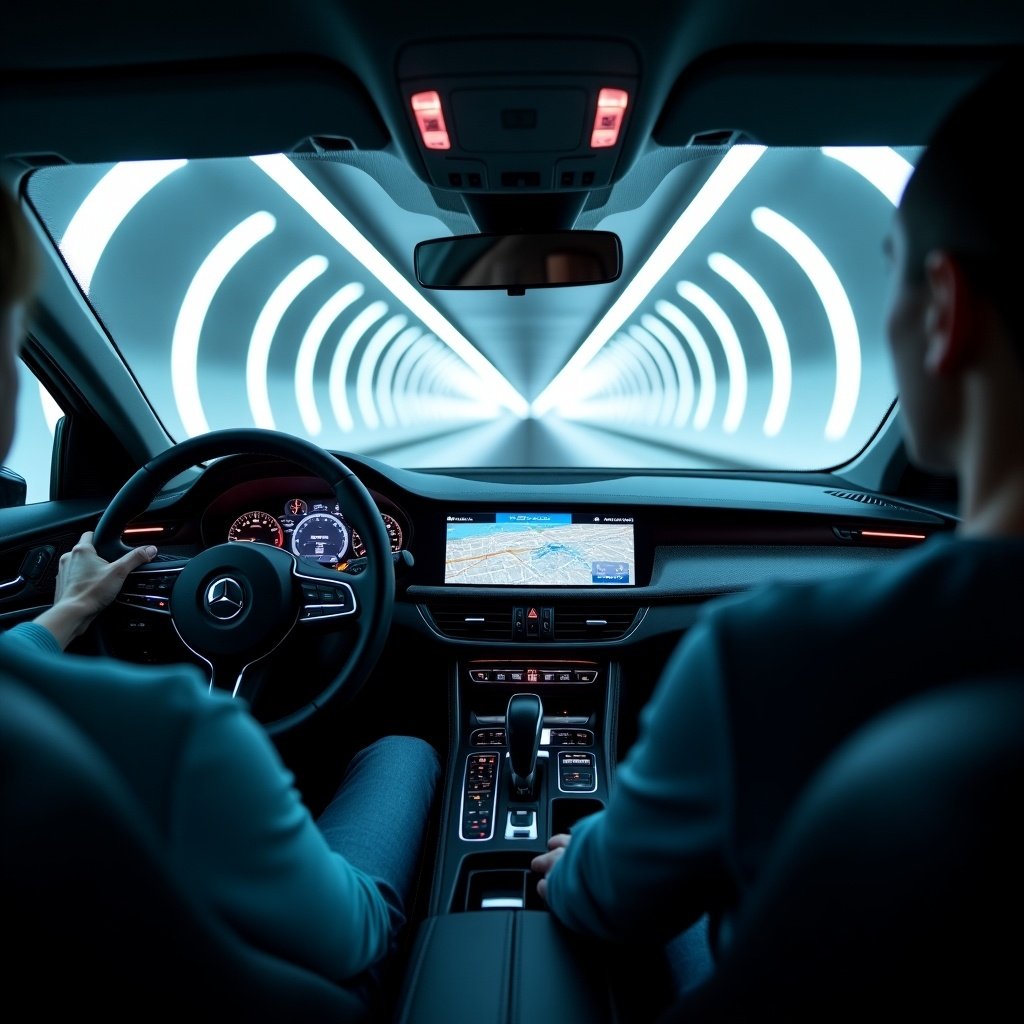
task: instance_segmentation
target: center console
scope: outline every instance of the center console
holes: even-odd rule
[[[416,936],[396,1018],[401,1024],[486,1024],[513,1019],[538,1024],[561,1024],[568,1019],[586,1020],[591,1024],[621,1024],[622,1014],[609,980],[606,951],[598,942],[567,931],[545,908],[530,861],[545,850],[550,836],[570,831],[578,820],[604,807],[610,791],[618,669],[615,663],[591,657],[570,657],[538,645],[526,650],[515,645],[453,663],[449,683],[453,728],[449,776],[443,802],[441,832],[429,913]]]
[[[451,774],[445,800],[439,858],[431,904],[432,914],[497,909],[543,909],[530,863],[537,854],[545,852],[551,835],[568,832],[578,820],[603,808],[608,797],[612,767],[615,667],[601,660],[546,655],[542,651],[461,660],[453,669],[452,692],[458,723]]]
[[[417,932],[396,1019],[403,1024],[444,1020],[448,1024],[483,1024],[520,1020],[536,1024],[561,1024],[569,1018],[600,1024],[622,1022],[603,946],[561,926],[539,895],[531,861],[548,850],[548,839],[607,806],[615,765],[619,665],[603,653],[629,630],[637,612],[628,595],[649,573],[647,554],[637,551],[633,517],[596,510],[508,509],[445,514],[443,536],[425,570],[434,587],[424,589],[423,621],[459,655],[448,662],[450,746],[428,916]]]

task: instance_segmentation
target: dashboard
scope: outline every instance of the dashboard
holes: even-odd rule
[[[368,489],[382,516],[393,554],[402,553],[398,601],[428,611],[435,622],[448,605],[488,610],[489,602],[500,604],[503,619],[527,600],[537,599],[543,607],[582,601],[601,602],[603,613],[616,604],[641,607],[688,604],[776,579],[795,581],[843,574],[886,561],[900,549],[915,546],[934,532],[955,529],[956,519],[941,510],[838,488],[836,477],[654,474],[550,474],[527,470],[484,478],[451,471],[410,470],[347,454],[338,456]],[[255,455],[239,455],[219,460],[200,470],[186,485],[156,501],[143,518],[163,532],[153,536],[163,550],[185,554],[224,543],[266,542],[339,572],[366,553],[359,534],[328,485],[288,463]]]

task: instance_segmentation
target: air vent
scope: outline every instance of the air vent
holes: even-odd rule
[[[558,642],[589,640],[610,640],[622,638],[631,629],[639,610],[636,606],[617,604],[612,605],[570,604],[560,604],[555,607],[555,638]]]
[[[825,490],[827,494],[845,499],[851,500],[884,508],[901,511],[914,511],[906,506],[894,503],[883,499],[875,495],[859,492],[853,492],[837,490]]]
[[[434,607],[428,610],[439,632],[454,639],[463,639],[506,642],[512,640],[512,629],[513,617],[511,605],[505,604],[499,605],[465,604],[467,605],[446,605],[442,607]]]

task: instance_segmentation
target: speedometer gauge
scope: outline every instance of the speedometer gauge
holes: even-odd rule
[[[387,513],[381,513],[390,541],[391,551],[396,552],[402,549],[403,542],[403,535],[400,525],[394,517]],[[352,539],[353,554],[358,557],[363,557],[366,553],[365,545],[357,532],[353,530]]]
[[[349,531],[345,524],[335,515],[324,512],[314,512],[297,523],[292,535],[292,550],[298,556],[308,558],[329,566],[337,565],[349,545]]]
[[[260,511],[251,511],[239,516],[230,526],[227,533],[227,540],[233,542],[252,542],[269,544],[278,547],[282,547],[284,543],[284,531],[279,521],[270,514]]]

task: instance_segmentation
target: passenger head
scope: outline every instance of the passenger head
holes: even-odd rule
[[[34,295],[39,267],[39,259],[36,243],[17,201],[6,186],[0,185],[0,459],[5,458],[12,442],[17,394],[17,355],[23,335],[25,312]]]
[[[1019,166],[1006,147],[1014,135],[1020,116],[1020,98],[1024,84],[1024,65],[1010,63],[963,96],[939,123],[907,184],[898,212],[908,245],[905,269],[911,283],[923,282],[927,255],[934,250],[947,250],[962,261],[974,284],[985,291],[1006,319],[1024,353],[1024,324],[1019,296],[1024,238],[1024,200]]]
[[[1018,119],[1024,72],[1016,62],[983,79],[948,111],[938,124],[907,183],[894,222],[891,244],[894,278],[887,323],[910,457],[927,469],[957,473],[968,412],[963,370],[989,367],[988,375],[1005,391],[1017,388],[1017,405],[1024,405],[1024,312],[1019,297],[1024,269],[1024,188],[1017,164],[1005,147]]]

